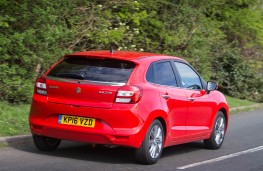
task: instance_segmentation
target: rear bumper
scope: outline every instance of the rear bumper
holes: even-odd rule
[[[34,95],[30,113],[29,120],[30,127],[32,134],[37,134],[60,139],[84,142],[90,143],[105,144],[111,144],[139,148],[144,137],[145,133],[145,129],[142,129],[144,125],[144,121],[137,115],[137,105],[114,104],[112,108],[108,109],[99,108],[83,107],[79,107],[68,105],[52,103],[48,103],[43,96]],[[58,124],[58,118],[59,114],[72,115],[97,119],[96,120],[94,128],[90,128],[77,126]]]
[[[136,134],[130,135],[117,134],[109,133],[104,132],[96,133],[92,131],[78,131],[70,129],[71,130],[52,127],[44,126],[40,126],[33,123],[30,123],[31,131],[32,134],[42,135],[46,136],[60,139],[64,140],[68,140],[84,142],[90,143],[101,144],[111,144],[125,146],[133,147],[138,148],[140,145],[140,141],[138,141],[136,137],[137,137]]]

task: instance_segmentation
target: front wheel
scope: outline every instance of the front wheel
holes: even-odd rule
[[[148,130],[144,140],[141,145],[139,149],[135,149],[135,154],[137,162],[144,164],[153,164],[157,162],[161,155],[163,147],[164,135],[163,127],[160,121],[158,120],[154,120],[150,126]]]
[[[224,114],[220,111],[219,111],[216,118],[214,125],[213,130],[209,139],[204,140],[205,147],[209,149],[219,149],[223,143],[225,135],[226,125],[226,120]]]
[[[36,147],[41,151],[53,151],[57,149],[60,144],[61,140],[54,138],[47,137],[39,135],[33,135],[33,141]]]

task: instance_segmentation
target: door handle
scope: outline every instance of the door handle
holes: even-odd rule
[[[189,98],[188,99],[188,100],[193,101],[196,99],[192,97],[191,97]]]
[[[169,99],[170,97],[170,95],[168,94],[163,94],[162,97],[166,99]]]

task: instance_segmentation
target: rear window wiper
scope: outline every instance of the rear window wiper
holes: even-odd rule
[[[85,78],[83,74],[73,73],[60,73],[55,76],[66,78],[80,79],[84,80]]]

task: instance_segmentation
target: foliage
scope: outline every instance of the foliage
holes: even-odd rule
[[[257,73],[256,69],[249,67],[251,66],[250,61],[241,60],[240,49],[235,48],[226,47],[219,49],[215,50],[214,54],[215,56],[213,64],[214,73],[211,79],[218,80],[220,86],[220,90],[229,95],[243,99],[253,100],[261,102],[263,101],[263,80],[261,75]]]
[[[55,61],[67,51],[63,45],[67,43],[70,39],[71,30],[67,29],[63,16],[61,16],[61,11],[57,11],[58,4],[47,1],[34,1],[26,0],[22,2],[10,1],[1,1],[0,20],[0,45],[1,49],[0,54],[0,69],[1,73],[0,82],[0,96],[1,100],[7,100],[11,102],[28,102],[32,93],[32,84],[37,74],[35,71],[37,64],[41,64],[42,68],[45,68]]]
[[[74,0],[59,0],[55,1],[47,0],[26,0],[22,1],[16,0],[12,1],[2,0],[0,4],[0,77],[0,99],[12,102],[28,102],[32,93],[32,84],[38,73],[40,65],[40,72],[45,70],[65,53],[95,49],[109,49],[110,45],[119,50],[126,50],[145,51],[185,57],[206,79],[213,79],[219,82],[223,91],[231,95],[242,98],[250,98],[257,101],[263,101],[262,92],[262,65],[254,65],[255,61],[262,60],[263,44],[263,19],[262,0],[238,0],[234,1],[224,0],[142,0],[138,1],[130,0],[93,0]]]

